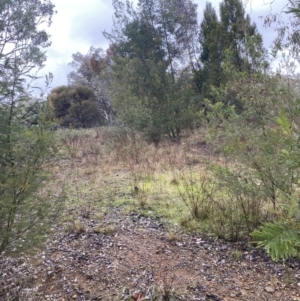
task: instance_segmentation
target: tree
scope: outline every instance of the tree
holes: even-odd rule
[[[51,18],[54,12],[54,6],[50,1],[28,0],[3,0],[0,4],[0,146],[0,252],[15,252],[26,249],[38,242],[42,234],[52,222],[60,206],[57,199],[51,196],[44,184],[49,180],[48,168],[54,162],[57,151],[55,140],[40,119],[38,126],[28,128],[26,118],[28,112],[32,112],[37,101],[32,102],[33,98],[30,94],[31,81],[36,79],[36,68],[41,68],[46,58],[43,48],[49,46],[49,36],[42,26],[51,24]]]
[[[203,14],[203,19],[200,25],[199,42],[200,42],[201,52],[200,59],[202,64],[202,68],[200,68],[194,72],[194,77],[197,87],[197,89],[202,95],[204,97],[208,96],[210,89],[211,85],[219,87],[221,83],[223,78],[222,73],[222,58],[223,54],[221,34],[221,27],[215,10],[210,2],[207,2]]]
[[[115,18],[112,33],[104,33],[113,46],[115,51],[113,69],[114,84],[112,96],[118,112],[118,116],[125,124],[143,132],[149,140],[158,143],[162,136],[167,134],[173,139],[178,139],[181,130],[191,125],[193,117],[192,109],[194,96],[189,83],[191,70],[194,66],[195,62],[191,47],[186,48],[187,44],[193,45],[192,39],[195,35],[194,31],[197,24],[196,6],[190,1],[162,1],[140,0],[136,11],[128,1],[125,5],[122,1],[114,0]]]
[[[249,15],[245,15],[243,4],[240,0],[224,0],[220,4],[220,21],[217,17],[216,12],[212,5],[208,2],[204,11],[204,17],[201,23],[199,39],[201,50],[201,54],[200,58],[202,65],[195,73],[194,78],[198,89],[201,93],[203,98],[211,97],[211,86],[217,87],[229,80],[230,74],[224,73],[224,64],[230,64],[232,71],[236,70],[239,72],[246,71],[250,74],[252,72],[261,72],[263,66],[267,67],[266,60],[266,52],[263,46],[262,36],[258,33],[256,25],[251,22]],[[236,106],[241,106],[237,102]]]
[[[69,64],[74,70],[68,76],[68,80],[70,85],[77,86],[86,86],[94,92],[97,110],[107,122],[108,124],[112,123],[115,116],[115,112],[112,105],[111,101],[108,95],[112,78],[111,66],[112,62],[109,55],[104,53],[103,49],[98,49],[91,47],[88,54],[84,55],[78,52],[72,55],[73,61]]]
[[[233,63],[238,71],[246,70],[248,71],[255,70],[256,66],[255,65],[256,61],[250,62],[251,54],[247,41],[254,40],[256,49],[258,50],[258,56],[264,56],[262,37],[258,32],[255,22],[251,24],[250,16],[245,14],[245,10],[241,1],[242,0],[224,0],[220,4],[220,15],[223,40],[223,49],[229,50],[231,54],[231,59]]]
[[[299,28],[300,23],[299,20],[299,13],[300,5],[299,1],[295,0],[277,1],[275,0],[270,3],[270,9],[268,13],[263,19],[265,27],[270,29],[276,26],[276,34],[274,39],[270,47],[270,53],[273,59],[277,61],[280,59],[282,63],[281,65],[285,68],[289,65],[289,69],[295,67],[291,65],[299,64],[300,39]],[[275,4],[279,4],[279,2],[282,6],[279,14],[274,8]],[[288,71],[291,73],[291,70]]]
[[[273,54],[275,58],[279,53],[283,51],[288,54],[283,56],[284,60],[285,73],[283,77],[284,83],[288,88],[291,93],[286,101],[284,106],[280,106],[280,113],[278,117],[277,122],[281,130],[278,135],[277,140],[284,142],[281,152],[281,158],[280,163],[293,174],[292,185],[284,185],[293,187],[292,193],[283,201],[287,202],[284,207],[284,213],[279,220],[276,220],[271,223],[265,223],[258,229],[252,232],[252,238],[258,247],[263,247],[273,260],[277,261],[280,260],[284,261],[289,258],[299,256],[300,252],[300,228],[299,224],[300,208],[299,195],[297,192],[299,185],[299,170],[300,166],[299,157],[299,99],[298,95],[299,77],[294,74],[297,60],[292,61],[288,58],[297,58],[300,44],[299,39],[299,23],[300,1],[289,1],[290,5],[286,13],[293,13],[297,20],[292,20],[288,26],[284,23],[280,22],[270,13],[265,19],[265,24],[270,25],[274,19],[278,24],[278,35],[273,44]],[[281,181],[286,184],[287,172],[277,174]]]
[[[85,128],[95,126],[101,124],[101,116],[97,108],[95,99],[93,91],[88,88],[84,86],[61,86],[52,90],[48,98],[48,100],[56,118],[57,118],[60,125],[64,127],[72,127],[77,128],[81,127]]]

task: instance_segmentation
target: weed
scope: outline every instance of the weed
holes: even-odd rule
[[[116,228],[112,226],[100,225],[96,227],[93,230],[94,232],[98,234],[111,235],[116,232]]]
[[[103,217],[105,216],[105,213],[103,212],[96,212],[94,216],[94,217],[96,220],[100,220],[104,218]]]
[[[78,219],[74,221],[74,225],[72,226],[74,226],[73,231],[77,234],[81,234],[86,232],[86,227],[82,221]]]
[[[165,266],[163,271],[162,278],[162,283],[160,287],[160,294],[163,300],[167,301],[172,300],[173,295],[175,294],[174,287],[175,274],[168,268],[170,267]]]
[[[241,250],[236,249],[232,249],[230,253],[230,256],[234,259],[236,260],[240,260],[242,258],[243,254]]]
[[[135,185],[133,189],[133,193],[132,193],[135,198],[138,202],[141,208],[144,209],[146,208],[148,197],[147,189],[145,187],[139,188]]]
[[[188,176],[182,175],[180,182],[174,182],[178,190],[179,195],[181,199],[188,209],[192,217],[198,219],[204,220],[209,218],[211,210],[211,201],[213,192],[212,185],[207,177],[201,176],[197,180],[191,172]]]
[[[179,184],[179,183],[178,179],[174,178],[172,178],[170,182],[172,186],[173,185],[178,186]]]
[[[167,240],[170,242],[180,241],[181,239],[181,235],[180,235],[177,233],[173,231],[169,231],[167,234]]]
[[[82,217],[87,219],[90,218],[91,212],[91,203],[89,200],[85,206],[81,208],[81,215]]]
[[[186,232],[191,233],[200,233],[203,229],[207,228],[206,223],[199,220],[193,218],[189,215],[190,216],[182,216],[180,220],[180,224],[181,226]],[[206,231],[202,231],[206,233],[208,232]]]

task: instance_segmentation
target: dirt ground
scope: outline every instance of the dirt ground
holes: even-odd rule
[[[15,272],[20,271],[27,276],[27,282],[18,288],[19,300],[118,300],[221,300],[225,301],[242,300],[268,300],[273,301],[300,300],[300,261],[290,260],[286,265],[272,262],[262,251],[249,246],[245,243],[234,244],[208,237],[195,237],[187,235],[158,219],[141,216],[135,213],[122,215],[119,208],[114,208],[101,221],[102,231],[96,221],[82,218],[82,222],[85,226],[81,233],[65,232],[58,228],[52,236],[48,249],[32,257],[23,258],[16,266]],[[0,300],[9,300],[3,291]]]

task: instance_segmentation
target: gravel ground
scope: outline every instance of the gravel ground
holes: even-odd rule
[[[180,229],[166,224],[157,218],[144,217],[133,213],[126,216],[122,215],[120,209],[114,208],[100,221],[82,218],[83,229],[82,233],[66,232],[59,228],[49,239],[46,250],[33,256],[21,256],[17,259],[0,256],[0,300],[49,300],[53,301],[74,300],[88,301],[97,300],[136,300],[196,300],[200,301],[211,300],[220,301],[241,300],[300,301],[300,261],[290,260],[285,266],[271,261],[262,251],[250,247],[245,243],[234,244],[208,237],[196,237],[183,234]]]

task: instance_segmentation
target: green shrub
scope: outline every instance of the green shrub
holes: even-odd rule
[[[263,74],[252,74],[239,73],[232,74],[231,81],[219,89],[214,91],[215,97],[220,101],[210,107],[209,113],[211,141],[215,148],[224,155],[224,160],[217,168],[212,167],[216,185],[223,195],[220,205],[222,209],[215,220],[215,224],[224,236],[238,238],[241,233],[250,234],[254,229],[273,216],[274,221],[278,220],[283,211],[291,205],[298,198],[299,172],[299,130],[300,121],[298,112],[299,100],[293,91],[278,78]],[[234,105],[229,103],[225,105],[222,99],[229,99],[230,95],[234,95],[236,101],[242,104],[243,110],[237,112]],[[235,233],[230,231],[234,229]]]
[[[276,223],[267,223],[262,226],[257,230],[253,231],[251,235],[253,239],[253,243],[256,243],[258,247],[263,247],[265,250],[271,257],[274,261],[285,260],[291,257],[296,256],[300,254],[300,236],[299,231],[296,230],[289,225],[282,222],[278,222]]]

